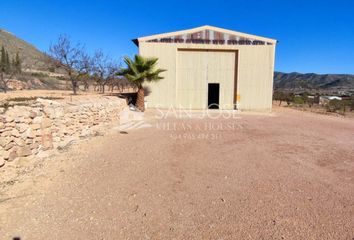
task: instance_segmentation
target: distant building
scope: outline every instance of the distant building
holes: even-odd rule
[[[330,102],[328,101],[335,100],[342,100],[342,97],[336,96],[320,96],[319,100],[319,104],[324,105],[328,104]]]
[[[156,83],[148,84],[151,92],[146,98],[148,107],[204,109],[211,108],[270,111],[272,106],[272,99],[274,64],[276,40],[210,26],[203,26],[197,28],[143,37],[132,40],[139,48],[139,54],[145,57],[157,57],[159,61],[159,67],[167,70],[163,75],[165,79]]]

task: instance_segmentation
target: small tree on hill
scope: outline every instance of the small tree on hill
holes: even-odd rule
[[[11,66],[16,73],[21,73],[21,61],[18,53],[16,53],[16,56],[12,59],[12,63]]]
[[[10,71],[11,66],[12,68],[9,55],[7,51],[5,51],[6,55],[6,66],[8,71]]]
[[[13,65],[17,73],[21,73],[22,65],[21,67],[22,63],[22,62],[19,56],[18,52],[17,52],[14,60],[14,64]]]
[[[0,60],[0,89],[1,89],[6,93],[8,90],[8,85],[12,78],[17,74],[21,72],[21,65],[19,56],[17,54],[18,63],[16,62],[17,60],[15,59],[14,58],[11,64],[10,60],[9,55],[3,45],[1,49]]]
[[[9,59],[8,54],[4,47],[5,46],[2,46],[1,51],[1,57],[0,64],[3,72],[4,71],[8,71],[10,67]]]

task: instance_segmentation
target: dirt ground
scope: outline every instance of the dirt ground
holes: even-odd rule
[[[346,111],[344,113],[342,110],[334,112],[328,112],[328,111],[325,106],[317,104],[316,104],[311,107],[305,104],[301,105],[292,105],[288,106],[286,102],[282,102],[281,105],[281,106],[287,108],[291,108],[300,111],[312,112],[313,113],[325,115],[330,116],[343,117],[350,118],[354,119],[354,111],[350,111],[349,107],[346,107]],[[279,101],[273,101],[273,105],[275,108],[279,108]]]
[[[16,180],[6,181],[4,170],[0,169],[2,180],[0,200],[0,239],[11,239],[16,236],[25,239],[350,239],[354,239],[354,121],[350,119],[321,115],[277,107],[272,114],[241,114],[234,118],[200,119],[198,113],[189,118],[178,119],[174,117],[156,120],[155,115],[161,117],[163,113],[147,112],[146,122],[151,127],[122,131],[114,127],[107,135],[94,138],[73,146],[67,151],[42,162],[37,162],[34,169],[6,165],[19,173]]]

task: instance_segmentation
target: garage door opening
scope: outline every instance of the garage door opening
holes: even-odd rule
[[[220,87],[219,83],[209,83],[208,86],[208,108],[211,109],[219,109],[219,97]]]

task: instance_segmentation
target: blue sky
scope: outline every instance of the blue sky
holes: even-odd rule
[[[138,51],[131,39],[138,37],[152,34],[186,29],[203,25],[212,25],[238,31],[279,39],[276,55],[276,70],[285,72],[346,73],[354,74],[354,2],[342,0],[296,1],[265,0],[253,1],[224,0],[220,1],[173,0],[133,1],[95,1],[91,0],[81,1],[68,0],[54,1],[38,1],[0,0],[0,27],[9,31],[38,47],[40,50],[47,51],[51,42],[55,42],[60,33],[64,33],[69,35],[73,41],[84,43],[88,50],[101,49],[112,57],[118,59],[125,55],[133,55]]]

